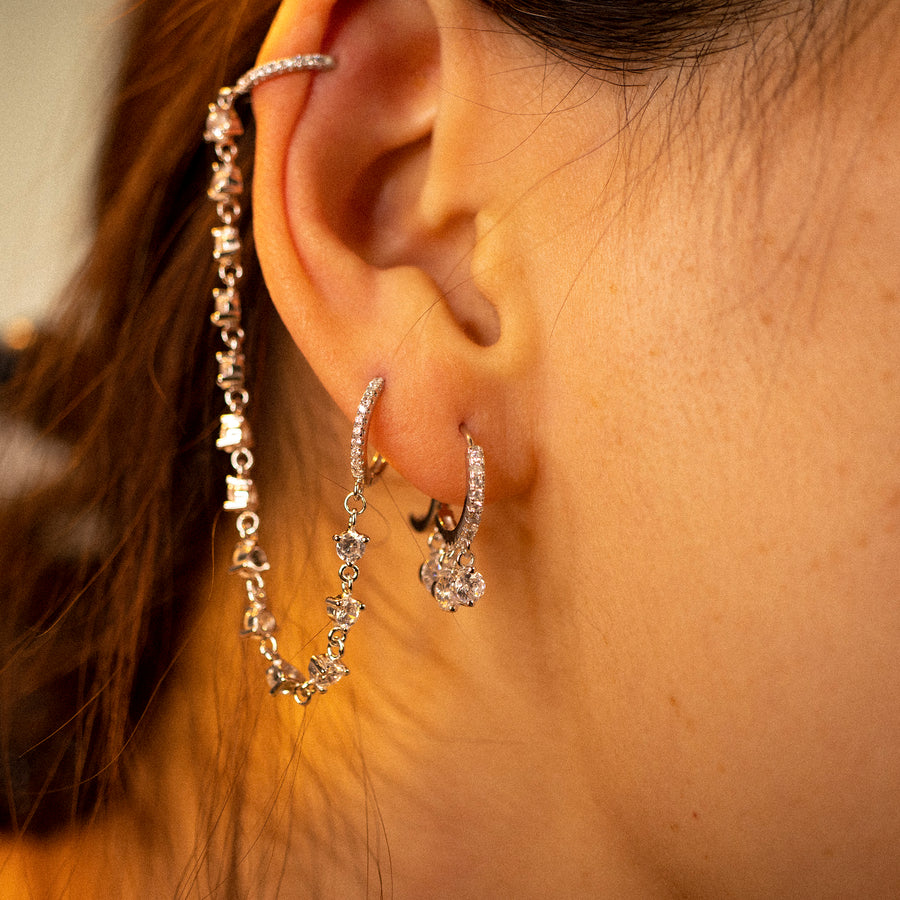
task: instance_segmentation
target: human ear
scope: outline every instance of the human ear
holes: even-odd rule
[[[524,491],[533,471],[529,423],[529,378],[534,369],[534,340],[527,307],[501,304],[485,295],[472,268],[484,192],[474,191],[454,156],[468,118],[461,111],[467,102],[453,90],[463,44],[449,39],[469,4],[452,0],[358,0],[327,3],[285,0],[266,41],[259,62],[307,52],[325,52],[337,59],[334,70],[314,76],[285,76],[257,88],[253,99],[257,128],[254,198],[255,239],[269,292],[288,330],[333,399],[350,417],[368,380],[380,374],[387,384],[373,419],[371,441],[406,479],[428,495],[455,502],[464,495],[464,427],[485,450],[489,498]]]

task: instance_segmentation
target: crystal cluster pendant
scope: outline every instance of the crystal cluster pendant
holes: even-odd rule
[[[484,458],[482,449],[467,435],[467,496],[460,520],[457,525],[448,507],[433,500],[431,509],[425,518],[412,520],[413,526],[422,531],[433,516],[435,528],[428,540],[429,555],[420,568],[419,577],[424,587],[433,595],[441,609],[454,613],[461,606],[472,607],[485,593],[485,580],[475,567],[475,557],[471,549],[471,543],[477,532],[484,503]]]

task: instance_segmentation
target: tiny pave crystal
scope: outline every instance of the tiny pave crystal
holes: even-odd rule
[[[349,674],[349,670],[343,662],[337,659],[331,659],[325,654],[311,657],[308,669],[309,675],[318,690],[323,691],[328,687],[336,683],[343,677]]]
[[[328,614],[337,625],[346,629],[356,622],[360,613],[365,607],[351,595],[344,596],[330,597],[326,599],[326,606]]]
[[[369,539],[366,535],[358,533],[354,529],[350,529],[342,534],[333,536],[336,546],[336,551],[339,557],[346,563],[353,564],[361,558],[365,551]]]
[[[384,379],[378,376],[370,382],[360,403],[354,421],[351,443],[351,473],[356,480],[365,479],[367,474],[367,463],[366,456],[369,421],[373,407],[384,387]]]

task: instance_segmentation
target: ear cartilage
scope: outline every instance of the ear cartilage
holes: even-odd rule
[[[464,432],[467,442],[467,492],[463,509],[458,524],[447,505],[433,499],[427,515],[419,519],[411,517],[410,521],[415,530],[424,531],[432,520],[435,526],[428,540],[429,556],[420,568],[419,576],[422,583],[445,611],[454,612],[461,606],[471,607],[484,595],[485,580],[475,567],[475,556],[470,547],[478,529],[484,504],[485,470],[483,449],[476,444],[468,432]]]
[[[275,633],[278,623],[269,608],[264,578],[271,568],[266,553],[258,544],[259,519],[257,494],[251,474],[254,463],[251,433],[244,414],[250,401],[246,380],[246,364],[238,285],[242,279],[240,221],[243,180],[236,162],[238,150],[235,140],[244,130],[234,107],[235,100],[269,78],[295,72],[333,68],[332,58],[316,54],[277,60],[249,70],[233,87],[221,89],[216,102],[210,105],[203,139],[214,145],[216,158],[207,195],[215,203],[220,224],[212,229],[214,262],[221,283],[213,292],[214,311],[210,317],[226,348],[216,354],[218,365],[217,384],[223,391],[227,411],[221,415],[217,447],[229,453],[233,472],[227,476],[224,509],[235,512],[239,540],[233,552],[230,570],[243,580],[247,596],[241,634],[256,640],[261,654],[267,662],[266,676],[270,693],[289,696],[302,706],[350,673],[343,659],[347,634],[365,606],[353,596],[353,586],[359,574],[358,563],[370,538],[356,530],[357,519],[366,509],[364,490],[385,467],[384,460],[377,454],[370,464],[366,457],[370,416],[385,383],[380,377],[371,380],[360,403],[354,423],[351,442],[351,471],[355,484],[343,503],[349,518],[346,530],[333,538],[339,560],[340,594],[326,599],[326,610],[331,622],[324,653],[311,656],[305,676],[281,655]]]

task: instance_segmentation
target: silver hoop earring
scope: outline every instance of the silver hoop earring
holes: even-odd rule
[[[433,499],[429,510],[422,519],[410,518],[411,525],[418,531],[425,531],[433,521],[433,529],[428,539],[429,555],[420,568],[419,576],[422,583],[445,611],[454,612],[461,606],[470,607],[483,596],[485,589],[484,577],[476,569],[476,561],[471,545],[479,527],[484,504],[485,469],[483,449],[475,443],[470,434],[464,431],[467,442],[467,494],[458,524],[447,505]]]

